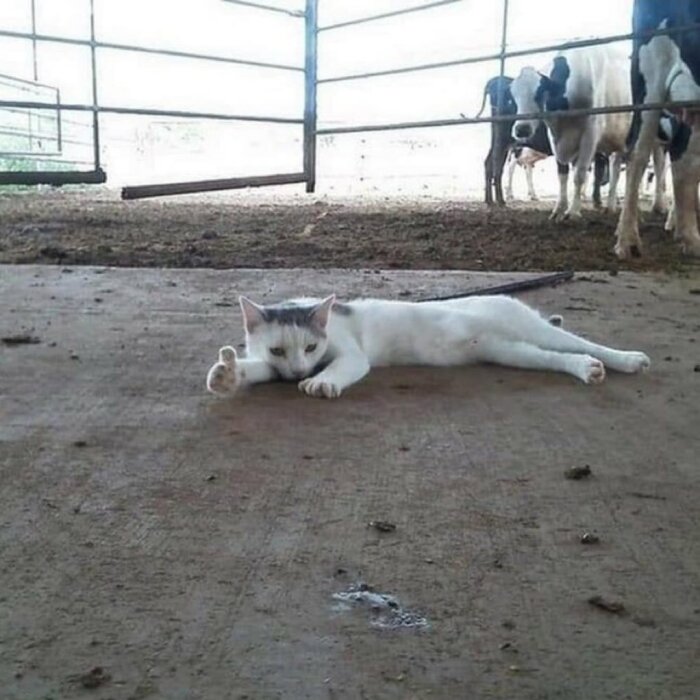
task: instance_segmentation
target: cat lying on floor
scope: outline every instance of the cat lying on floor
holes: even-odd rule
[[[298,381],[300,390],[310,396],[336,398],[344,390],[362,379],[372,367],[398,365],[454,366],[479,362],[485,362],[520,368],[566,372],[586,383],[601,383],[605,377],[605,367],[621,372],[632,373],[648,370],[650,359],[642,352],[617,350],[590,342],[560,328],[561,317],[546,319],[522,302],[508,296],[477,296],[445,301],[419,303],[365,299],[341,303],[332,295],[325,299],[300,299],[262,307],[244,297],[240,298],[246,334],[246,357],[240,359],[233,347],[220,348],[219,360],[208,372],[207,389],[216,394],[230,393],[243,386],[282,379]]]

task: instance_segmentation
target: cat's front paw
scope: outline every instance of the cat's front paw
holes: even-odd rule
[[[332,382],[321,380],[315,377],[311,377],[304,380],[299,383],[299,390],[312,397],[329,398],[336,398],[340,396],[342,391],[340,387]]]
[[[221,348],[219,352],[219,360],[208,372],[206,384],[208,390],[212,393],[219,395],[229,394],[235,391],[240,385],[241,378],[237,366],[237,355],[235,349],[229,346]]]

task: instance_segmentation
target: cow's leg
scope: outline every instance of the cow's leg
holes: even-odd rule
[[[638,200],[640,184],[648,163],[651,150],[657,137],[660,115],[659,110],[650,110],[641,113],[641,126],[636,145],[627,166],[625,196],[621,213],[615,233],[616,243],[614,250],[618,258],[623,259],[641,255],[641,241],[638,228]],[[652,101],[662,101],[658,98],[649,94],[648,98]]]
[[[508,156],[507,163],[507,175],[505,197],[506,201],[514,201],[513,188],[513,179],[515,170],[518,163],[513,150],[511,149]]]
[[[623,157],[621,153],[615,153],[611,155],[610,172],[610,178],[606,211],[612,213],[616,211],[617,207],[617,187],[619,179]]]
[[[539,201],[534,187],[533,174],[534,166],[529,162],[525,167],[527,183],[528,192],[528,196],[530,201]]]
[[[563,219],[568,207],[568,183],[569,165],[565,163],[561,163],[557,160],[557,166],[559,182],[559,195],[557,203],[549,219],[556,221],[560,221]]]
[[[594,158],[596,141],[595,132],[594,128],[588,128],[582,136],[574,172],[574,189],[572,201],[563,218],[579,218],[581,215],[581,201],[583,189],[585,185],[588,170]]]
[[[494,167],[494,178],[496,203],[501,206],[505,206],[505,201],[503,196],[502,185],[503,172],[506,159],[510,150],[509,145],[502,141],[496,152]]]
[[[675,231],[676,227],[675,210],[675,200],[672,200],[670,203],[664,225],[664,230],[668,232],[674,232],[674,238],[676,238]]]
[[[599,210],[602,206],[601,193],[601,188],[607,166],[607,156],[598,152],[594,158],[594,176],[593,195],[592,195],[594,207]]]
[[[487,206],[493,206],[493,161],[492,157],[493,151],[493,144],[488,153],[484,162],[485,190],[485,202]]]
[[[667,208],[665,199],[666,181],[666,150],[662,145],[656,144],[653,149],[652,154],[655,185],[652,211],[659,214],[665,213]]]
[[[698,184],[700,180],[700,135],[697,130],[693,130],[686,152],[677,160],[672,163],[676,225],[675,239],[679,240],[685,253],[696,256],[700,256],[700,236],[697,218],[698,208]]]

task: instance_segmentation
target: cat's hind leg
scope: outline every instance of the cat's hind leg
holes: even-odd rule
[[[603,362],[590,355],[547,350],[525,342],[502,339],[492,339],[481,344],[480,360],[506,366],[520,368],[562,372],[570,374],[588,384],[594,384],[601,383],[605,378],[605,368]]]
[[[230,394],[245,385],[270,381],[276,377],[274,370],[264,361],[251,358],[239,359],[234,347],[226,346],[219,349],[219,360],[209,370],[206,381],[207,389],[212,393],[220,395]]]
[[[537,330],[533,340],[540,348],[565,353],[585,353],[598,359],[611,369],[626,373],[635,373],[648,370],[650,366],[650,359],[645,353],[637,351],[622,351],[595,343],[548,323],[542,323]]]

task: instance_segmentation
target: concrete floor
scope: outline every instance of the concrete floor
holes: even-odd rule
[[[623,348],[646,350],[655,363],[649,376],[610,375],[603,386],[585,386],[566,376],[484,367],[441,370],[407,368],[378,371],[335,403],[302,397],[292,385],[268,385],[232,400],[219,400],[204,393],[204,377],[221,344],[240,341],[237,291],[261,300],[313,292],[386,296],[436,294],[504,280],[500,275],[394,272],[147,270],[0,266],[0,336],[30,332],[39,344],[0,347],[0,695],[7,700],[89,698],[118,700],[435,698],[684,700],[697,697],[700,680],[700,371],[700,298],[689,293],[700,281],[626,274],[592,274],[563,286],[523,295],[547,311],[564,313],[567,326]],[[376,629],[371,609],[343,610],[331,596],[363,580],[429,619],[428,629]],[[606,613],[586,602],[595,593],[624,604],[627,614]],[[594,471],[590,480],[568,481],[564,469],[586,464]],[[367,523],[379,519],[396,523],[395,532],[379,533]],[[581,545],[578,539],[587,529],[600,535],[600,545]]]

